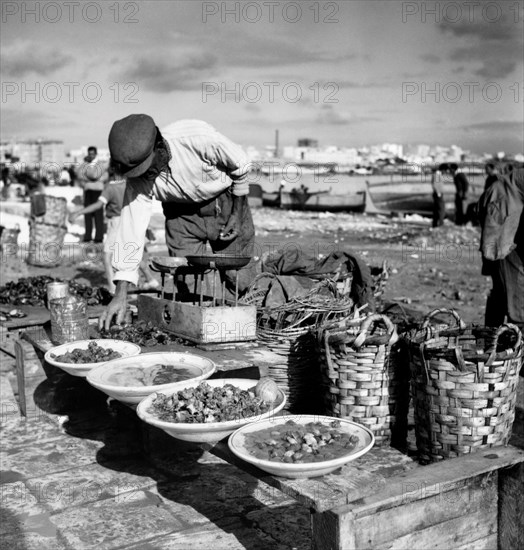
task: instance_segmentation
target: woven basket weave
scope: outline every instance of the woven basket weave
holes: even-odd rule
[[[356,334],[354,325],[342,330],[324,330],[322,334],[323,345],[322,364],[326,413],[332,416],[349,419],[365,426],[373,432],[377,446],[387,444],[391,441],[392,429],[395,424],[397,403],[407,403],[406,385],[393,369],[390,357],[392,346],[398,339],[395,327],[388,317],[380,314],[371,314],[361,323]],[[385,326],[385,330],[377,330],[380,323]]]
[[[29,225],[30,229],[29,242],[29,251],[25,261],[29,264],[35,266],[52,267],[59,265],[62,261],[64,240],[67,233],[66,219],[67,215],[67,202],[65,198],[45,195],[45,213],[40,216],[35,216],[32,210]]]
[[[277,307],[267,308],[258,308],[257,319],[257,339],[269,349],[282,357],[282,362],[269,366],[269,376],[273,378],[284,392],[288,400],[288,407],[291,412],[302,413],[319,413],[322,409],[321,375],[319,365],[315,332],[324,322],[347,317],[354,308],[353,301],[347,296],[340,296],[336,282],[326,279],[317,284],[308,294]]]
[[[25,261],[30,265],[48,267],[53,267],[61,264],[63,255],[63,245],[65,237],[67,233],[67,227],[36,222],[30,219],[30,239],[29,250]]]
[[[410,363],[415,414],[415,429],[420,461],[426,463],[454,457],[488,447],[508,444],[515,415],[516,392],[520,367],[522,363],[522,334],[516,325],[506,324],[497,329],[486,327],[466,327],[448,328],[418,331],[409,341]]]

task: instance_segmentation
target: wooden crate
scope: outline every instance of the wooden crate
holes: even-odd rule
[[[524,497],[522,490],[524,451],[508,446],[489,449],[422,467],[389,479],[384,487],[373,494],[325,513],[312,513],[314,548],[318,550],[336,549],[341,550],[397,550],[412,549],[473,550],[488,549],[513,550],[524,545],[524,516],[522,512]]]
[[[256,306],[252,305],[224,306],[213,307],[194,305],[188,302],[180,302],[139,294],[137,303],[139,320],[151,321],[154,325],[171,332],[178,336],[199,344],[252,341],[256,339]]]

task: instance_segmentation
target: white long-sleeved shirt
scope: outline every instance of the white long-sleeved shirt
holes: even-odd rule
[[[198,203],[213,199],[229,188],[234,195],[239,196],[247,195],[249,191],[248,177],[249,167],[249,159],[242,149],[205,122],[196,120],[181,120],[161,130],[161,134],[168,144],[171,156],[167,171],[163,171],[154,181],[143,178],[131,178],[127,181],[124,203],[121,213],[112,264],[116,272],[114,281],[122,280],[137,284],[139,264],[142,258],[145,241],[145,234],[151,218],[153,198],[163,202]]]

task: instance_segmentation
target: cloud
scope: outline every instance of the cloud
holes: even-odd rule
[[[204,52],[178,53],[157,51],[146,56],[139,57],[121,72],[121,78],[125,81],[138,83],[140,87],[162,93],[180,90],[184,91],[200,89],[204,81],[209,81],[212,77],[217,66],[217,59],[215,55]]]
[[[219,34],[213,37],[215,44],[214,51],[221,51],[221,59],[227,66],[240,67],[273,67],[291,65],[300,65],[315,62],[330,62],[353,59],[359,56],[348,52],[342,52],[334,55],[332,51],[322,51],[318,49],[308,49],[307,42],[303,43],[295,41],[293,37],[257,35],[253,32],[247,32],[239,28],[232,32],[227,31],[227,35]]]
[[[442,22],[439,26],[442,33],[447,34],[461,41],[461,45],[454,47],[449,56],[450,61],[465,62],[476,62],[481,65],[474,71],[475,75],[488,79],[501,79],[507,77],[513,73],[517,67],[522,65],[522,53],[524,42],[521,25],[517,23],[507,13],[494,22],[484,20],[470,23],[466,20],[456,23],[452,23],[448,21]]]
[[[372,82],[368,81],[359,82],[352,80],[341,80],[333,79],[331,82],[337,85],[342,89],[350,89],[373,88],[380,88],[387,87],[393,83],[390,80],[383,78],[382,79],[378,79]]]
[[[260,113],[261,111],[261,107],[252,103],[249,103],[245,105],[244,109],[249,112],[254,113]]]
[[[4,47],[0,55],[1,64],[3,73],[13,77],[22,77],[30,73],[34,73],[45,76],[68,65],[73,60],[72,56],[65,54],[57,48],[50,48],[37,43],[21,41],[10,46]]]
[[[468,131],[492,132],[517,133],[522,137],[523,133],[522,128],[522,122],[511,120],[494,120],[469,124],[463,128]]]
[[[315,121],[317,124],[338,126],[340,125],[359,124],[364,122],[375,121],[379,119],[372,117],[357,116],[352,113],[348,113],[343,111],[338,111],[331,105],[322,105],[316,117]]]
[[[418,57],[424,61],[435,64],[441,62],[441,58],[439,56],[432,54],[423,54]]]
[[[16,137],[22,137],[27,134],[33,137],[37,135],[41,132],[48,132],[50,128],[54,128],[63,125],[63,120],[52,114],[46,111],[33,110],[29,110],[25,108],[15,108],[13,109],[3,109],[0,119],[0,132],[3,138]]]

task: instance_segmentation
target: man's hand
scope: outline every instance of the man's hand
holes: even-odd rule
[[[238,213],[232,212],[228,221],[221,229],[219,235],[219,239],[226,242],[234,240],[239,235],[240,225],[240,217]]]
[[[111,326],[113,317],[115,317],[116,324],[122,324],[125,319],[127,304],[127,290],[129,283],[126,281],[117,281],[116,289],[114,297],[100,317],[98,325],[100,330],[102,329],[109,330]]]
[[[242,218],[243,208],[244,202],[247,202],[247,197],[239,197],[232,194],[233,204],[231,214],[226,224],[221,229],[219,235],[219,240],[226,242],[232,241],[237,238],[240,232],[240,226]]]

